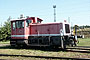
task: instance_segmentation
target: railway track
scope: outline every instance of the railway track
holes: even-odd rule
[[[76,52],[85,53],[90,53],[90,47],[88,46],[76,46],[78,47],[67,48],[66,51],[72,52]]]
[[[35,58],[39,58],[52,59],[60,59],[73,60],[90,60],[89,58],[74,58],[62,57],[57,57],[45,56],[37,56],[25,55],[16,55],[4,54],[0,54],[0,56],[4,56],[17,57],[30,57]]]

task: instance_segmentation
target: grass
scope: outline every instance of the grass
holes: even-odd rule
[[[88,49],[89,50],[85,50],[88,52],[84,53],[83,52],[74,50],[75,51],[69,51],[55,50],[48,50],[48,48],[46,49],[47,48],[38,49],[40,48],[35,49],[37,48],[31,48],[31,47],[27,49],[28,48],[14,48],[10,46],[0,46],[0,54],[4,54],[17,55],[25,55],[38,56],[48,56],[61,57],[67,57],[80,58],[90,58],[90,48]],[[0,59],[4,59],[2,58],[6,59],[11,60],[9,59],[14,60],[40,60],[40,58],[35,58],[27,57],[15,56],[11,57],[13,56],[0,56]],[[79,39],[79,43],[78,46],[89,46],[90,47],[90,42],[90,38],[86,38],[88,39]],[[0,42],[0,44],[4,44],[8,43],[9,45],[9,41],[5,42]],[[48,59],[44,59],[44,58],[41,60],[46,60]],[[49,58],[48,60],[50,60]],[[54,59],[53,58],[53,60],[54,60]]]
[[[79,39],[78,38],[79,42],[78,46],[90,46],[90,38],[86,38],[84,39]]]

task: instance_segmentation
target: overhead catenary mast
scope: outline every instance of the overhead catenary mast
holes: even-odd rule
[[[68,17],[68,23],[70,23],[70,17]]]
[[[53,5],[54,11],[54,22],[56,22],[56,8],[55,10],[56,6],[57,5]]]

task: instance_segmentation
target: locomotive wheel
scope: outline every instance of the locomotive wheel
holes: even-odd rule
[[[11,45],[11,47],[15,47],[15,45]]]
[[[12,47],[16,47],[16,44],[12,44],[10,43],[11,48]]]
[[[74,46],[77,46],[77,44],[78,43],[74,42]]]
[[[71,41],[71,47],[77,46],[77,44],[74,40],[72,43]]]

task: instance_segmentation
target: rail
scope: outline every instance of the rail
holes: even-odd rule
[[[39,58],[52,59],[61,59],[74,60],[90,60],[90,58],[74,58],[62,57],[58,57],[46,56],[37,56],[25,55],[16,55],[4,54],[0,54],[0,56],[7,56],[18,57],[18,56],[21,57],[19,56],[24,57],[28,57]]]

